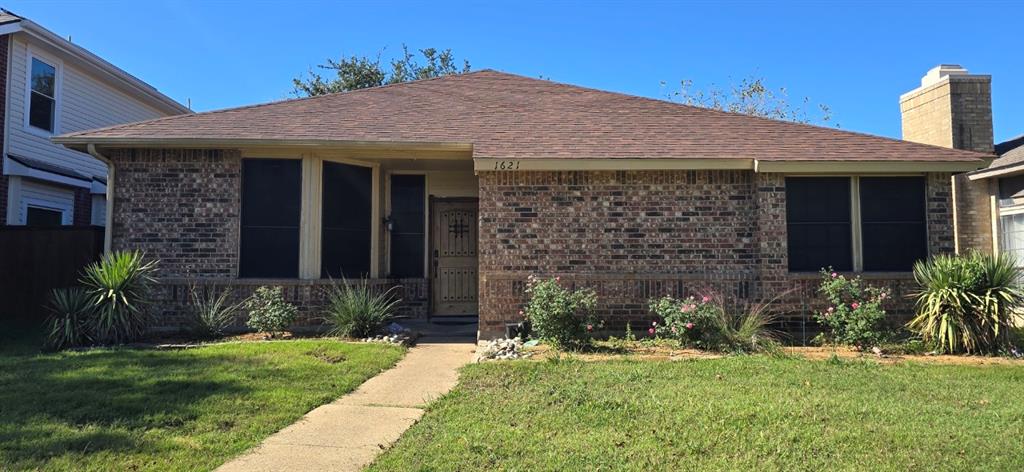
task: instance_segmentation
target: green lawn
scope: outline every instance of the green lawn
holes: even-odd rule
[[[460,386],[432,406],[422,420],[372,466],[372,470],[868,470],[1024,470],[1024,364],[1003,366],[881,365],[868,361],[833,362],[753,356],[671,362],[637,361],[583,362],[571,361],[481,363],[464,368]]]
[[[87,470],[209,470],[246,450],[314,408],[350,391],[368,378],[393,365],[404,353],[400,348],[376,344],[348,344],[330,340],[300,340],[294,341],[222,344],[187,350],[98,350],[76,353],[32,354],[25,344],[5,347],[0,353],[0,469]]]

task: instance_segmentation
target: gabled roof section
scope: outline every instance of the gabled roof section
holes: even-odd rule
[[[980,162],[993,156],[808,125],[766,119],[552,82],[489,70],[314,97],[165,118],[64,135],[54,140],[70,146],[100,145],[105,146],[177,146],[267,142],[391,144],[409,146],[471,146],[475,159],[729,159],[773,161],[877,161]]]
[[[167,114],[178,114],[191,112],[188,108],[160,92],[156,88],[85,49],[54,33],[29,19],[0,7],[0,34],[9,34],[23,32],[66,54],[127,90],[133,91]]]

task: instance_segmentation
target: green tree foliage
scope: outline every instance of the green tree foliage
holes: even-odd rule
[[[704,89],[695,89],[693,80],[682,80],[678,90],[667,93],[667,99],[688,105],[779,120],[826,125],[833,124],[838,128],[838,123],[834,123],[830,107],[825,104],[812,104],[809,98],[805,97],[795,103],[791,101],[785,88],[774,89],[767,86],[763,78],[751,76],[743,79],[737,84],[731,84],[725,88],[712,84]]]
[[[403,43],[401,55],[386,65],[382,63],[380,54],[375,58],[354,55],[336,60],[328,58],[326,62],[308,71],[308,77],[293,78],[294,94],[298,96],[313,96],[418,80],[470,72],[470,63],[463,59],[461,67],[450,49],[439,50],[434,48],[419,49],[419,55],[413,54]],[[331,71],[335,77],[328,73],[326,79],[318,70]]]

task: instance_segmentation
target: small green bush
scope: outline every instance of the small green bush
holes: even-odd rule
[[[888,335],[883,326],[886,315],[884,306],[890,296],[887,291],[865,283],[860,277],[848,278],[829,269],[821,271],[821,280],[818,290],[828,301],[829,306],[814,315],[815,319],[823,329],[822,341],[832,343],[851,346],[862,349],[873,347],[886,340]]]
[[[596,323],[592,316],[597,304],[597,294],[591,289],[583,289],[571,290],[560,285],[560,277],[544,279],[531,275],[528,279],[526,290],[529,300],[523,313],[530,322],[531,328],[537,336],[558,348],[579,348],[589,344]]]
[[[133,341],[142,335],[149,320],[146,308],[149,302],[151,286],[156,283],[157,261],[147,261],[144,254],[138,251],[119,251],[106,254],[98,262],[91,264],[84,269],[80,281],[91,298],[95,309],[94,315],[90,319],[92,324],[91,329],[96,341],[106,343],[121,343]]]
[[[917,314],[906,327],[917,333],[927,342],[935,344],[941,351],[951,353],[984,353],[993,354],[1012,349],[1014,327],[1019,321],[1024,295],[1020,286],[1022,271],[1016,265],[1014,259],[1005,253],[995,256],[973,252],[964,256],[940,255],[915,264],[913,273],[920,289],[915,293]]]
[[[251,296],[243,304],[249,315],[247,326],[259,332],[266,332],[272,335],[285,331],[295,320],[297,311],[296,307],[285,300],[283,296],[283,289],[279,287],[272,287],[262,286],[257,288]]]
[[[355,284],[350,284],[344,278],[341,283],[332,284],[327,290],[328,305],[324,319],[329,328],[329,335],[361,338],[377,334],[382,331],[393,318],[400,300],[394,295],[398,287],[393,287],[381,293],[374,293],[364,279]]]
[[[49,306],[50,316],[47,321],[44,343],[44,348],[48,350],[58,350],[87,345],[92,342],[92,323],[95,312],[92,298],[83,288],[68,288],[66,289],[56,289],[52,291]]]
[[[190,310],[191,316],[190,328],[193,334],[199,337],[206,338],[223,336],[234,322],[245,301],[233,303],[230,302],[233,297],[233,290],[225,288],[218,293],[211,289],[206,290],[194,285],[189,288]]]

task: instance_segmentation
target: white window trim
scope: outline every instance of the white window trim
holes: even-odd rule
[[[63,62],[55,57],[41,52],[29,45],[27,51],[24,98],[23,123],[25,131],[44,138],[49,138],[60,134],[60,120],[62,109]],[[55,71],[53,131],[49,131],[30,125],[30,116],[32,87],[31,80],[33,59],[39,60],[54,67]]]
[[[29,208],[35,208],[61,212],[61,224],[65,226],[72,224],[73,208],[69,205],[51,201],[43,200],[31,197],[22,197],[21,216],[20,224],[24,225],[27,224],[27,213]]]

